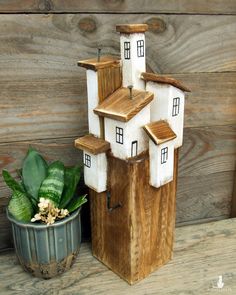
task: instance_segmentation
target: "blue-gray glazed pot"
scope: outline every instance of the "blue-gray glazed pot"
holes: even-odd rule
[[[7,218],[11,221],[16,254],[20,263],[25,271],[30,272],[33,276],[49,279],[68,270],[73,264],[78,254],[81,242],[81,233],[80,208],[69,216],[48,226],[43,224],[19,222],[12,217],[7,210]]]

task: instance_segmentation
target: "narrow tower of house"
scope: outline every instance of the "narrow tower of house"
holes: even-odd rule
[[[77,65],[86,68],[87,87],[88,103],[88,117],[89,133],[99,138],[104,138],[104,132],[103,123],[101,120],[93,111],[106,97],[112,93],[121,86],[121,81],[120,60],[109,56],[104,56],[100,57],[100,49],[98,52],[98,57],[86,60],[79,61]]]
[[[120,37],[121,57],[122,63],[123,85],[125,87],[132,85],[136,89],[145,89],[145,85],[144,81],[140,79],[140,74],[146,71],[145,46],[145,33],[148,29],[148,25],[144,24],[126,24],[122,25],[116,25],[116,31],[120,33]]]

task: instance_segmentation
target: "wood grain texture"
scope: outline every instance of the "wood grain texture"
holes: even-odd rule
[[[55,77],[46,78],[33,76],[32,78],[18,77],[18,71],[15,67],[16,76],[12,73],[12,78],[1,77],[0,81],[0,118],[0,142],[12,142],[26,140],[33,140],[46,138],[75,137],[86,134],[88,129],[87,122],[87,109],[86,76],[84,70],[78,68],[75,63],[75,68],[79,71],[72,77],[64,78],[56,77],[57,73],[55,72]],[[198,74],[177,74],[173,76],[181,80],[192,89],[192,93],[187,93],[185,119],[185,127],[224,125],[236,124],[236,73],[202,73]],[[28,73],[27,68],[24,73]],[[0,70],[0,75],[4,70]],[[19,71],[23,70],[19,67]],[[44,75],[41,71],[40,75]]]
[[[144,280],[136,285],[130,286],[92,256],[90,244],[82,244],[80,253],[72,269],[58,277],[48,280],[42,280],[32,277],[23,271],[17,262],[13,252],[0,253],[1,275],[0,280],[1,292],[5,295],[34,295],[38,294],[53,295],[69,295],[106,294],[112,290],[112,294],[117,295],[137,294],[135,295],[152,294],[166,295],[183,294],[199,295],[199,290],[201,290],[201,294],[207,295],[218,293],[223,293],[234,295],[236,291],[236,258],[235,254],[236,250],[236,218],[211,223],[177,228],[175,234],[174,257],[168,264],[151,274]],[[219,274],[223,276],[223,280],[225,285],[221,292],[213,288],[217,282]]]
[[[146,1],[136,0],[135,2],[126,0],[115,0],[111,1],[103,0],[92,0],[88,1],[82,0],[66,0],[68,1],[60,0],[15,0],[11,1],[7,0],[2,0],[0,4],[0,12],[35,12],[39,13],[50,12],[78,12],[101,13],[178,13],[187,13],[191,14],[195,13],[206,14],[236,14],[236,5],[234,0],[227,0],[223,2],[219,0],[213,0],[209,1],[201,0],[196,1],[194,0],[180,0],[177,2],[174,0],[164,1],[166,0],[152,0]]]
[[[51,138],[70,137],[82,135],[86,133],[88,129],[87,108],[87,100],[85,94],[81,94],[80,85],[85,82],[84,76],[79,79],[72,79],[68,78],[52,79],[43,78],[35,79],[21,79],[16,82],[15,78],[1,81],[0,104],[1,104],[0,113],[1,120],[0,127],[0,142],[12,142]]]
[[[116,27],[116,31],[120,33],[126,34],[139,33],[145,33],[148,29],[148,25],[146,24],[136,24],[138,23],[132,24],[129,23],[125,24],[117,24]]]
[[[122,205],[112,211],[108,209],[106,192],[98,194],[94,191],[90,190],[91,217],[92,237],[92,254],[116,273],[131,284],[134,284],[147,276],[153,271],[166,263],[170,260],[172,256],[175,224],[175,208],[177,175],[178,157],[178,149],[175,152],[175,165],[173,181],[157,189],[149,185],[149,163],[148,152],[137,160],[127,161],[108,156],[108,190],[110,193],[110,205],[112,208],[118,204]]]
[[[235,57],[236,45],[236,27],[235,16],[171,15],[161,15],[129,14],[124,16],[120,14],[110,15],[64,14],[47,15],[1,15],[0,22],[1,29],[0,36],[0,52],[1,56],[0,67],[5,70],[0,72],[0,78],[13,77],[23,78],[27,76],[32,78],[38,76],[46,78],[53,77],[77,77],[79,69],[76,65],[77,60],[81,60],[96,57],[98,47],[102,48],[103,55],[120,55],[120,49],[119,34],[115,32],[115,25],[120,22],[137,23],[135,22],[147,23],[154,18],[160,18],[165,25],[165,30],[160,33],[151,30],[146,33],[146,50],[148,71],[159,73],[169,73],[219,72],[236,71]],[[80,23],[86,18],[88,23],[95,23],[95,29],[91,32],[84,32],[84,25],[81,29]]]
[[[103,69],[107,68],[116,67],[120,65],[120,60],[115,58],[111,56],[101,56],[98,62],[98,58],[94,58],[86,60],[78,61],[78,66],[82,67],[96,71],[99,69]]]
[[[180,150],[179,176],[200,176],[212,174],[220,172],[235,171],[236,147],[236,125],[232,126],[221,126],[198,128],[184,128],[184,142],[182,147]]]
[[[214,127],[186,128],[184,132],[184,142],[183,146],[180,150],[179,175],[177,197],[177,223],[194,222],[211,218],[216,219],[220,217],[224,218],[229,216],[231,203],[234,178],[234,168],[236,148],[235,131],[236,126],[218,126]],[[7,169],[16,177],[16,168],[21,167],[21,162],[30,144],[40,151],[49,160],[63,159],[66,165],[72,165],[76,163],[82,163],[82,152],[73,147],[74,138],[63,138],[61,139],[48,139],[37,141],[14,142],[13,144],[0,144],[0,170]],[[0,248],[9,247],[12,245],[10,232],[8,232],[9,226],[5,215],[5,211],[1,211],[1,215]],[[4,206],[7,204],[10,192],[5,186],[2,177],[0,177],[0,198],[5,200],[5,205],[0,206],[0,210],[4,210]]]
[[[234,174],[233,170],[228,172],[214,173],[212,174],[200,176],[179,177],[178,181],[177,198],[177,216],[176,218],[178,223],[182,223],[188,221],[193,223],[197,220],[202,220],[203,223],[205,219],[208,219],[213,217],[216,219],[222,216],[222,217],[226,218],[230,217],[233,179]]]
[[[110,149],[110,143],[100,138],[98,138],[92,135],[86,135],[84,136],[79,138],[75,140],[75,147],[82,150],[86,150],[89,152],[90,152],[95,155],[106,152]]]
[[[168,84],[176,87],[182,90],[183,91],[187,92],[191,92],[191,90],[184,85],[183,84],[182,82],[170,77],[164,76],[158,74],[152,73],[144,72],[142,73],[141,74],[141,78],[145,81],[150,81],[159,83],[164,84]]]
[[[236,73],[202,73],[198,74],[174,74],[173,76],[182,81],[191,89],[191,93],[186,93],[185,116],[184,123],[186,127],[212,126],[229,125],[236,124]]]
[[[231,208],[231,212],[230,216],[232,217],[236,217],[236,172],[235,170],[234,181],[232,196]]]
[[[119,88],[122,86],[122,75],[120,63],[118,66],[114,67],[110,67],[98,70],[98,85],[99,89],[98,90],[99,102],[101,103],[106,98]]]
[[[170,127],[168,123],[165,121],[156,121],[158,122],[153,122],[148,124],[143,127],[146,132],[153,142],[157,145],[173,139],[176,138],[176,135]]]
[[[139,90],[135,89],[132,90],[132,94],[130,94],[130,89],[123,87],[118,89],[105,100],[94,109],[94,113],[100,116],[105,117],[124,122],[126,122],[133,118],[137,114],[146,106],[152,101],[153,97],[153,93],[146,91]]]

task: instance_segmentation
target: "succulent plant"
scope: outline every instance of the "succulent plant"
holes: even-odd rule
[[[8,186],[13,192],[8,205],[8,211],[16,220],[26,222],[39,220],[48,224],[51,224],[58,219],[63,218],[77,209],[84,204],[87,200],[85,195],[77,197],[75,193],[81,174],[81,166],[77,165],[73,167],[65,167],[63,163],[59,161],[56,161],[48,165],[44,158],[34,149],[30,147],[24,160],[23,161],[22,169],[18,170],[21,180],[20,182],[16,181],[6,169],[2,171],[3,178]],[[48,208],[42,208],[42,200],[48,204]]]

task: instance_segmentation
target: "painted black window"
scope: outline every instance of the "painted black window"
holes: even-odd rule
[[[179,114],[180,106],[180,98],[178,97],[174,98],[173,99],[173,103],[172,116],[177,116]]]
[[[133,157],[137,155],[138,151],[138,141],[136,140],[137,141],[133,141],[131,144],[131,157]]]
[[[166,148],[162,148],[161,151],[161,164],[163,164],[167,162],[168,156],[168,147],[164,147]]]
[[[124,42],[124,58],[126,59],[130,59],[130,42]]]
[[[137,56],[140,57],[144,57],[144,40],[138,40],[137,43]]]
[[[89,168],[91,167],[91,156],[87,154],[84,154],[84,165]]]
[[[117,127],[116,128],[116,142],[120,144],[123,144],[123,128]]]

